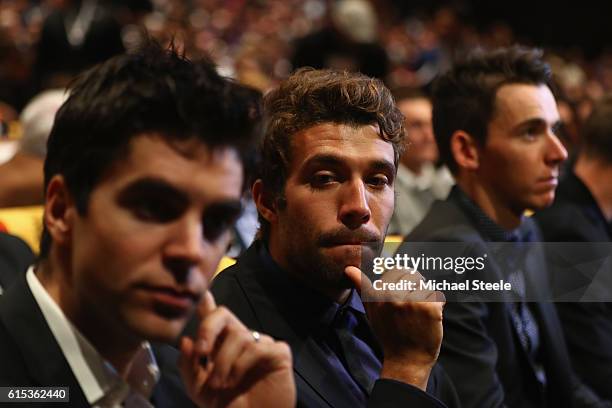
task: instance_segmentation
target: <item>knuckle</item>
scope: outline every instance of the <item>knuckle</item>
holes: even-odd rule
[[[276,342],[281,353],[287,356],[291,356],[291,350],[289,344],[285,342]]]
[[[229,309],[225,306],[222,305],[217,307],[217,313],[222,316],[231,315],[231,313]]]

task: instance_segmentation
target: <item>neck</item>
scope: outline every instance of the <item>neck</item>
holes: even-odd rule
[[[596,159],[588,158],[583,155],[580,155],[575,165],[574,172],[579,179],[587,186],[605,217],[608,221],[612,221],[612,183],[608,182],[612,179],[612,165]]]
[[[120,376],[125,377],[130,367],[131,363],[143,341],[125,330],[119,330],[115,321],[101,313],[83,297],[77,296],[78,291],[71,282],[70,278],[72,274],[70,270],[62,267],[63,264],[57,254],[52,250],[49,259],[44,261],[37,267],[36,274],[42,285],[53,300],[60,308],[66,317],[92,345],[103,358],[111,363]]]
[[[468,197],[492,220],[505,230],[512,230],[520,226],[523,211],[517,211],[508,207],[506,203],[498,198],[493,190],[479,183],[473,182],[461,176],[457,176],[457,184]]]

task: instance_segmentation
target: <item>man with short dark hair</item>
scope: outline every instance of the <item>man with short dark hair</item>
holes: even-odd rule
[[[612,96],[607,96],[597,103],[592,113],[583,126],[580,151],[573,168],[564,176],[559,185],[555,201],[550,208],[536,214],[545,242],[588,242],[599,243],[587,247],[579,244],[580,252],[575,259],[588,263],[611,258],[610,245],[600,244],[612,242]],[[558,302],[557,307],[574,366],[578,374],[598,393],[608,399],[612,399],[612,347],[612,303],[588,302]],[[600,272],[605,274],[606,268],[604,263]]]
[[[549,300],[546,267],[542,252],[536,249],[521,257],[521,251],[538,238],[533,221],[523,215],[526,209],[538,210],[552,205],[560,164],[568,155],[555,133],[559,122],[559,114],[550,88],[551,72],[538,51],[519,47],[473,53],[435,81],[433,93],[433,126],[442,159],[454,174],[457,183],[446,200],[436,202],[424,219],[406,239],[409,251],[429,257],[449,242],[463,243],[462,257],[486,257],[493,242],[511,249],[513,256],[488,256],[481,270],[475,269],[462,275],[450,271],[446,277],[491,282],[512,281],[512,297],[495,297],[489,302],[478,293],[464,301],[449,301],[445,310],[444,331],[440,360],[457,387],[462,406],[470,408],[491,407],[567,407],[608,406],[580,382],[573,372],[557,315],[552,304],[532,300]],[[446,292],[447,298],[458,294]]]
[[[73,85],[69,98],[59,111],[50,136],[45,164],[45,196],[44,228],[39,262],[8,289],[0,305],[0,386],[68,386],[70,407],[157,407],[193,405],[176,377],[176,351],[168,346],[156,346],[154,358],[150,342],[174,343],[197,306],[202,320],[195,340],[183,338],[181,367],[190,398],[200,406],[245,406],[294,405],[294,390],[289,347],[248,329],[224,308],[217,308],[206,288],[228,243],[230,226],[239,214],[243,179],[243,161],[258,125],[259,93],[222,79],[208,61],[191,61],[152,42],[133,54],[118,56],[84,73]]]
[[[321,70],[303,69],[295,73],[264,98],[265,126],[260,174],[251,190],[261,218],[260,236],[235,265],[220,273],[214,282],[212,290],[219,302],[226,305],[247,325],[289,343],[294,357],[299,406],[316,407],[408,406],[413,407],[441,407],[443,403],[423,391],[427,390],[452,403],[454,391],[441,370],[434,370],[441,334],[442,305],[436,292],[418,291],[408,301],[364,303],[355,287],[361,288],[362,277],[358,268],[379,253],[394,206],[393,186],[403,143],[403,119],[390,93],[380,81],[358,74]],[[418,279],[418,275],[406,275],[406,279]],[[364,291],[370,289],[364,279]]]

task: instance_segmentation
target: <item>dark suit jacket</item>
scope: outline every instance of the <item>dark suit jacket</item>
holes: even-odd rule
[[[25,274],[27,269],[34,261],[34,255],[32,251],[26,243],[17,237],[4,233],[0,233],[0,288],[7,289],[9,284],[13,282],[21,274]]]
[[[579,376],[601,396],[612,400],[612,303],[597,303],[556,303],[557,308],[568,344],[573,364]],[[551,242],[612,242],[612,229],[589,190],[571,171],[562,181],[557,190],[556,199],[552,207],[536,214],[536,218],[540,225],[544,240]],[[593,258],[610,257],[610,252],[602,254],[582,254]],[[593,246],[593,251],[605,250],[610,247]]]
[[[440,356],[440,360],[457,388],[462,405],[469,408],[498,407],[506,406],[514,408],[541,407],[572,407],[605,406],[590,390],[581,384],[573,372],[554,305],[550,303],[530,303],[529,307],[538,324],[540,336],[542,359],[547,378],[547,390],[543,389],[536,377],[534,369],[518,339],[517,333],[511,319],[508,302],[447,302],[444,314],[444,337]],[[486,236],[480,225],[462,206],[456,186],[446,200],[435,202],[426,217],[405,240],[414,246],[426,242],[464,242],[471,252],[463,255],[480,256],[487,251]],[[547,291],[547,282],[545,260],[541,251],[530,251],[524,266],[527,287],[531,290]],[[492,259],[488,259],[484,270],[480,272],[471,271],[471,278],[489,281],[497,281],[503,278],[500,266]],[[533,220],[526,219],[522,228],[530,230],[533,226]],[[531,296],[545,298],[545,293],[538,293]]]
[[[80,408],[90,406],[49,327],[28,286],[23,273],[14,283],[0,300],[0,386],[19,386],[30,387],[53,386],[68,386],[70,403],[59,405]],[[155,389],[151,400],[156,407],[194,407],[175,375],[177,351],[168,346],[155,346],[154,351],[162,375]],[[24,406],[33,406],[30,402]]]
[[[307,313],[308,304],[301,305],[301,311],[291,310],[283,300],[273,277],[267,270],[258,253],[257,247],[262,242],[256,241],[238,261],[235,265],[222,272],[213,282],[212,291],[217,302],[226,306],[246,325],[251,328],[288,342],[292,350],[295,376],[298,393],[298,407],[346,407],[355,408],[354,401],[346,387],[333,375],[329,366],[312,337],[315,327],[305,327],[304,323],[295,317],[300,313]],[[390,380],[377,380],[368,402],[369,407],[444,407],[439,401],[414,387]],[[443,391],[450,395],[448,399],[456,398],[454,390],[448,383],[444,383],[443,372],[439,372],[429,380],[432,388],[451,387]]]

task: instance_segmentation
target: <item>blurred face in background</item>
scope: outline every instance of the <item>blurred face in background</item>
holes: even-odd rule
[[[435,163],[438,158],[438,149],[434,137],[432,125],[432,106],[430,101],[424,97],[403,99],[397,103],[400,110],[405,117],[405,123],[407,147],[401,159],[402,164],[414,172],[419,173],[423,165],[429,163]]]

